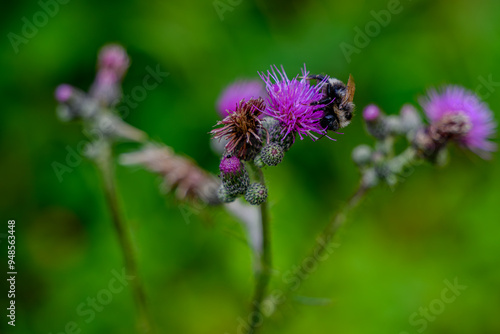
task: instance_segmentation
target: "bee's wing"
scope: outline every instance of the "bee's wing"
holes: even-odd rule
[[[344,105],[348,103],[353,101],[355,90],[355,83],[353,78],[351,74],[350,73],[347,85],[347,90],[345,95],[344,96],[341,104]]]

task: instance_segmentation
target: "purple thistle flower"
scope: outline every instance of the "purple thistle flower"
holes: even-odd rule
[[[272,117],[278,120],[282,128],[281,132],[282,140],[290,134],[298,134],[301,140],[305,136],[309,136],[313,141],[319,138],[312,133],[314,132],[321,135],[326,135],[326,130],[320,124],[320,119],[324,116],[324,112],[319,109],[325,105],[320,104],[316,105],[311,105],[311,103],[319,101],[323,98],[322,87],[328,78],[327,76],[315,86],[310,85],[306,77],[309,75],[304,64],[302,71],[302,77],[300,81],[298,76],[290,80],[287,76],[282,65],[281,71],[275,66],[271,67],[271,71],[267,71],[267,75],[260,73],[259,74],[262,79],[266,84],[266,89],[269,96],[267,106],[263,113]]]
[[[432,125],[442,123],[446,121],[451,117],[464,119],[468,126],[467,131],[456,138],[457,141],[479,155],[487,158],[487,152],[496,151],[496,144],[487,140],[495,134],[496,124],[493,118],[493,114],[487,105],[481,101],[474,93],[458,86],[448,86],[443,88],[441,93],[435,90],[429,91],[428,97],[422,98],[420,102],[426,114]]]
[[[221,172],[225,174],[230,174],[228,173],[236,174],[241,172],[243,168],[243,166],[240,160],[235,156],[228,156],[222,158],[221,162],[219,167]]]
[[[105,69],[115,74],[117,80],[120,80],[128,69],[130,62],[129,58],[126,52],[122,46],[115,44],[111,44],[105,46],[100,50],[98,58],[98,66],[100,70]]]
[[[56,88],[55,93],[55,97],[58,102],[63,103],[67,102],[72,96],[74,92],[74,90],[72,86],[68,84],[61,84]]]
[[[372,122],[378,119],[381,114],[379,107],[373,104],[369,104],[371,105],[366,106],[364,110],[363,111],[363,117],[366,122]]]
[[[253,98],[256,99],[260,97],[264,97],[266,93],[263,86],[261,82],[256,80],[241,80],[233,83],[225,88],[220,95],[218,99],[216,104],[216,108],[221,117],[221,118],[225,118],[228,114],[236,109],[238,104],[242,99],[249,100]]]

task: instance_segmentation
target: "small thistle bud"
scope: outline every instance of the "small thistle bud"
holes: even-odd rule
[[[225,188],[230,194],[239,195],[244,194],[248,187],[250,182],[249,176],[243,164],[237,157],[233,156],[224,156],[221,161],[220,167],[222,183]]]
[[[413,137],[415,133],[422,125],[422,120],[417,110],[411,105],[407,104],[402,107],[400,113],[401,127],[401,131],[407,134],[412,137]]]
[[[378,120],[382,113],[381,112],[378,106],[377,106],[373,104],[366,106],[365,109],[363,111],[363,117],[366,122],[374,122]]]
[[[99,107],[97,103],[92,99],[86,97],[85,93],[78,89],[67,84],[60,84],[55,91],[55,97],[59,104],[57,108],[57,113],[60,119],[64,121],[68,121],[76,119],[86,118],[90,118],[94,116],[98,113]]]
[[[234,201],[238,196],[239,195],[232,194],[222,185],[218,188],[217,192],[217,196],[219,200],[223,203],[229,203]]]
[[[264,147],[261,152],[262,161],[267,165],[270,166],[275,166],[279,164],[283,159],[284,155],[284,151],[281,145],[277,143],[270,143]]]
[[[377,175],[380,179],[385,179],[389,177],[392,173],[392,172],[388,164],[384,162],[380,163],[375,166],[375,171]]]
[[[384,121],[385,125],[384,127],[386,131],[387,135],[396,135],[402,133],[402,127],[401,122],[399,117],[394,115],[390,115],[390,116],[385,117]]]
[[[371,162],[372,158],[372,149],[367,145],[359,145],[353,150],[352,154],[352,158],[355,163],[359,166],[363,166],[368,164]]]
[[[365,121],[366,127],[369,134],[378,139],[383,139],[388,136],[388,131],[387,126],[385,121],[386,117],[380,110],[378,106],[372,104],[367,106],[363,111],[363,117]]]
[[[290,133],[285,137],[283,138],[282,130],[284,129],[280,126],[280,122],[277,119],[267,116],[262,119],[262,128],[259,135],[263,138],[264,143],[268,142],[269,143],[279,143],[284,151],[287,152],[291,147],[295,141],[295,137],[294,133]]]
[[[265,202],[267,198],[267,190],[265,186],[263,184],[259,183],[252,183],[248,188],[245,194],[245,200],[252,205],[259,205]]]
[[[74,90],[72,86],[67,84],[61,84],[56,88],[55,95],[56,100],[60,103],[65,103],[69,101],[69,99],[73,96],[74,92]]]
[[[362,177],[362,183],[364,187],[370,188],[375,187],[378,183],[379,179],[377,175],[377,174],[373,168],[369,168],[371,169],[366,170]]]

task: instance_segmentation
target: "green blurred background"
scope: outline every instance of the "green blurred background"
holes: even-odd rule
[[[346,80],[350,72],[356,78],[358,115],[337,141],[298,141],[279,167],[266,170],[270,188],[275,275],[272,288],[283,286],[279,276],[296,264],[312,245],[315,237],[357,185],[359,175],[349,156],[357,144],[373,142],[364,131],[359,112],[370,102],[378,103],[387,113],[397,113],[402,103],[415,103],[428,87],[452,83],[476,90],[487,78],[500,83],[500,1],[402,0],[402,12],[391,16],[391,22],[348,62],[340,47],[343,42],[354,45],[355,27],[362,29],[374,18],[370,11],[387,10],[388,1],[236,1],[220,0],[231,8],[219,16],[212,2],[74,1],[59,5],[59,11],[15,52],[7,33],[21,34],[24,16],[33,23],[33,16],[43,9],[35,0],[3,4],[0,23],[3,38],[0,43],[2,108],[0,112],[0,152],[1,268],[5,272],[7,219],[17,220],[17,326],[11,329],[2,313],[0,333],[64,333],[67,322],[75,321],[83,333],[134,333],[134,308],[129,288],[123,290],[88,323],[76,311],[79,305],[106,288],[114,270],[121,271],[122,261],[96,170],[90,162],[85,159],[59,182],[51,164],[65,161],[68,150],[86,138],[78,124],[60,122],[55,115],[54,88],[64,81],[86,90],[94,78],[96,53],[104,43],[119,42],[127,48],[133,62],[124,82],[125,94],[142,82],[147,66],[159,67],[171,75],[132,110],[126,121],[195,160],[204,168],[217,173],[218,157],[210,149],[208,132],[217,120],[214,104],[221,89],[236,78],[254,77],[272,64],[283,64],[290,77],[298,73],[304,62],[312,72],[324,72]],[[424,326],[409,323],[409,317],[439,300],[447,279],[468,287],[426,324],[425,333],[500,333],[500,164],[497,156],[488,162],[454,148],[448,167],[420,166],[394,190],[383,186],[370,193],[339,235],[337,251],[301,284],[297,300],[266,321],[261,333],[418,333]],[[193,210],[188,222],[182,216],[179,204],[172,195],[162,196],[158,189],[161,180],[146,171],[118,166],[117,175],[121,206],[132,228],[152,312],[159,333],[238,333],[239,317],[246,318],[253,287],[251,252],[241,238],[242,230],[224,210]],[[499,120],[500,99],[499,84],[481,92]],[[2,278],[1,309],[5,312],[7,287]],[[133,148],[126,145],[117,148],[123,152]]]

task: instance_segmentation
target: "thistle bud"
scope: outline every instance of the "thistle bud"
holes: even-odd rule
[[[391,115],[384,118],[384,128],[386,132],[386,135],[391,135],[393,136],[402,133],[402,127],[401,122],[399,117],[395,115]]]
[[[72,97],[74,93],[74,89],[71,85],[65,84],[61,84],[56,88],[55,95],[56,100],[60,103],[64,103],[68,102],[71,97]]]
[[[422,121],[420,116],[418,112],[412,105],[407,104],[402,107],[400,112],[401,128],[402,132],[407,134],[412,137],[413,137],[416,132],[422,125]]]
[[[229,203],[234,201],[234,200],[239,196],[235,194],[231,194],[222,184],[218,189],[217,192],[217,196],[219,200],[223,203]]]
[[[221,161],[220,167],[222,183],[227,192],[234,195],[239,195],[244,194],[248,187],[250,182],[248,173],[245,168],[243,164],[237,157],[233,156],[224,156]]]
[[[367,130],[369,134],[378,139],[384,139],[388,135],[387,126],[386,128],[385,118],[386,118],[377,106],[372,104],[367,106],[363,111],[363,117],[365,121]]]
[[[68,121],[76,119],[86,118],[90,118],[98,113],[99,107],[97,103],[92,99],[86,97],[85,93],[78,89],[67,84],[60,84],[55,91],[55,97],[59,104],[57,108],[57,113],[60,119],[64,121]]]
[[[381,112],[378,106],[377,106],[373,104],[366,106],[364,110],[363,111],[363,117],[366,123],[367,122],[374,122],[378,120],[381,115]]]
[[[363,166],[368,164],[371,162],[372,158],[372,149],[367,145],[359,145],[353,150],[352,154],[352,158],[355,163],[359,166]]]
[[[260,135],[264,142],[271,143],[276,143],[280,144],[284,152],[288,151],[294,143],[295,137],[293,133],[289,133],[285,138],[283,138],[282,129],[284,129],[280,126],[280,122],[277,119],[267,116],[262,119],[262,128],[260,132]]]
[[[362,177],[362,183],[364,187],[370,188],[375,187],[378,183],[379,179],[377,175],[377,174],[373,168],[369,168],[371,169],[366,170]]]
[[[248,188],[245,194],[245,197],[246,201],[252,205],[259,205],[265,202],[267,198],[267,190],[265,186],[263,184],[259,183],[252,183]]]
[[[276,143],[270,143],[264,147],[261,152],[262,161],[267,165],[270,166],[275,166],[282,162],[284,156],[284,152],[283,148],[280,144]]]

